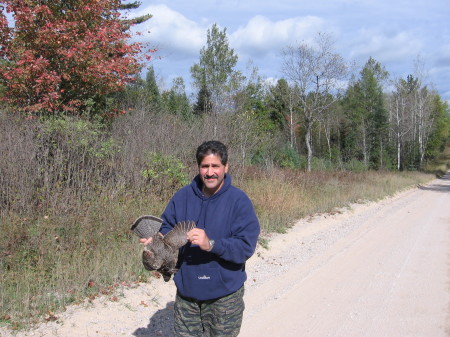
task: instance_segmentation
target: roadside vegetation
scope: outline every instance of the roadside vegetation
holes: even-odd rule
[[[142,120],[134,121],[129,116],[115,122],[111,127],[112,133],[104,132],[102,124],[86,123],[78,119],[71,119],[23,122],[7,116],[1,116],[1,154],[9,160],[1,162],[2,178],[0,224],[0,284],[0,324],[16,329],[23,328],[43,319],[56,319],[57,313],[67,306],[103,295],[115,301],[124,287],[131,287],[140,282],[152,282],[155,275],[144,270],[140,258],[142,248],[129,229],[132,223],[138,216],[146,214],[160,215],[173,192],[190,181],[196,171],[194,159],[195,145],[202,141],[202,134],[182,130],[186,138],[176,148],[171,145],[174,140],[166,136],[164,129],[172,127],[160,121],[157,130],[146,127]],[[253,201],[262,226],[261,245],[268,248],[271,232],[283,232],[300,218],[318,213],[335,212],[352,203],[381,199],[398,191],[435,179],[436,168],[430,173],[414,171],[369,171],[354,172],[334,168],[309,172],[297,169],[240,164],[241,153],[232,147],[230,160],[231,172],[235,184],[247,192]],[[439,169],[443,171],[445,163],[441,163]],[[131,123],[133,132],[128,132]]]
[[[0,323],[16,330],[45,319],[54,320],[65,307],[104,295],[115,301],[124,287],[131,287],[140,282],[152,282],[156,275],[143,270],[140,256],[142,248],[129,229],[135,218],[145,214],[159,215],[175,191],[190,182],[196,173],[195,150],[205,140],[218,139],[229,147],[232,182],[247,192],[253,201],[262,226],[261,245],[267,248],[271,232],[285,232],[297,219],[318,213],[337,212],[353,203],[377,200],[445,174],[449,168],[449,106],[421,73],[421,62],[405,79],[389,79],[389,72],[371,56],[358,73],[350,74],[347,61],[333,51],[333,42],[329,34],[318,34],[313,45],[286,46],[279,66],[282,77],[274,83],[261,78],[255,66],[244,73],[235,69],[239,57],[228,44],[227,31],[214,24],[207,32],[207,43],[200,51],[199,61],[190,68],[193,81],[192,95],[188,96],[183,77],[174,78],[170,87],[160,86],[152,65],[144,69],[143,60],[150,58],[155,50],[137,43],[130,43],[130,26],[151,19],[151,14],[128,20],[120,15],[123,10],[140,7],[138,2],[125,4],[118,0],[28,1],[6,0],[0,8]],[[7,22],[13,16],[14,24]]]

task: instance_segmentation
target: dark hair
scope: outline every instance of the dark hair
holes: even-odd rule
[[[197,148],[196,156],[197,164],[200,165],[203,159],[208,155],[212,154],[220,156],[222,165],[226,165],[228,161],[228,157],[227,150],[226,146],[222,143],[218,141],[207,141],[203,143]]]

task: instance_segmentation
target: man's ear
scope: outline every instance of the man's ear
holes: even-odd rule
[[[228,162],[225,166],[225,168],[224,172],[227,173],[228,173]]]

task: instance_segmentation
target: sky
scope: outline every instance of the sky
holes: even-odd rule
[[[326,33],[333,38],[335,52],[341,55],[347,63],[355,64],[358,73],[370,57],[381,63],[390,74],[390,79],[406,78],[407,74],[415,74],[415,64],[420,60],[423,83],[434,87],[444,100],[450,101],[450,0],[291,0],[174,0],[164,1],[140,0],[142,4],[138,9],[131,12],[130,17],[149,13],[153,15],[151,19],[135,28],[143,34],[136,39],[158,49],[151,63],[162,86],[169,89],[173,79],[179,76],[184,78],[188,91],[191,84],[190,67],[199,61],[200,51],[206,44],[207,31],[215,22],[221,29],[226,28],[229,45],[239,57],[237,68],[249,75],[248,64],[258,67],[260,76],[271,81],[283,77],[281,69],[281,52],[285,47],[311,43],[318,33]]]

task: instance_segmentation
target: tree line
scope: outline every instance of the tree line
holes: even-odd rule
[[[187,95],[184,78],[175,78],[170,88],[158,88],[153,66],[148,67],[145,79],[140,77],[145,58],[149,59],[154,50],[138,43],[130,43],[130,27],[150,19],[151,14],[128,21],[122,14],[124,10],[140,7],[138,2],[126,3],[119,0],[72,0],[66,1],[8,0],[0,3],[0,92],[4,110],[32,118],[46,118],[58,116],[75,116],[89,120],[100,119],[106,125],[125,114],[140,114],[144,116],[160,115],[175,118],[188,127],[194,123],[209,123],[207,137],[214,138],[237,135],[229,140],[238,151],[241,165],[248,164],[306,169],[344,169],[361,170],[374,169],[417,170],[441,151],[448,140],[449,106],[426,80],[420,62],[413,73],[404,78],[392,79],[382,64],[372,58],[353,75],[347,62],[334,49],[334,40],[327,34],[319,33],[313,43],[288,46],[282,50],[280,66],[282,77],[272,84],[260,76],[256,67],[250,68],[246,74],[235,69],[239,57],[229,45],[226,30],[215,24],[208,30],[206,45],[200,50],[199,61],[190,68],[196,94],[193,100]],[[6,12],[14,17],[14,26],[8,23]]]
[[[229,116],[239,121],[247,140],[253,139],[254,144],[245,157],[247,163],[254,164],[270,162],[278,166],[310,170],[328,168],[339,169],[420,170],[426,161],[435,158],[444,148],[448,140],[449,122],[449,106],[425,79],[422,61],[418,58],[414,74],[393,80],[383,65],[371,57],[356,74],[350,75],[349,65],[333,49],[334,42],[328,34],[317,34],[314,45],[303,44],[286,47],[282,52],[282,77],[274,83],[269,83],[259,76],[257,68],[249,69],[249,76],[235,69],[238,57],[228,43],[225,27],[222,31],[215,23],[207,33],[207,43],[200,51],[199,61],[190,68],[197,94],[191,104],[186,92],[183,78],[179,77],[174,80],[172,87],[161,91],[157,86],[153,67],[149,68],[146,79],[139,81],[120,94],[128,109],[136,109],[134,102],[156,103],[158,111],[179,116],[186,121],[207,116],[212,124],[212,137],[216,137],[220,116]]]

